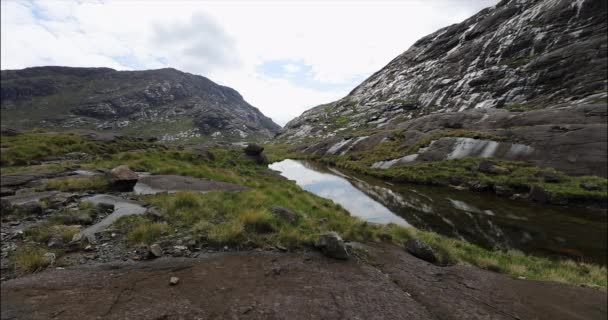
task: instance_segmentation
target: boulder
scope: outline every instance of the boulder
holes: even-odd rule
[[[481,181],[471,181],[468,183],[470,191],[480,192],[484,192],[490,190],[491,186],[491,185],[485,182]]]
[[[319,248],[324,255],[331,258],[343,260],[347,260],[349,257],[345,244],[341,237],[335,232],[330,232],[325,234],[320,235],[315,245],[318,249]]]
[[[114,168],[110,171],[110,180],[112,188],[118,191],[122,191],[126,192],[128,191],[132,191],[139,178],[138,175],[127,166],[126,165],[122,165]]]
[[[268,164],[268,161],[266,157],[262,152],[263,152],[264,148],[258,145],[254,144],[248,144],[244,149],[244,154],[242,158],[253,161],[255,163],[263,165]]]
[[[261,154],[263,152],[264,148],[256,144],[248,144],[244,149],[245,154],[252,156],[256,156]]]
[[[419,239],[415,238],[410,238],[405,244],[405,250],[416,257],[431,263],[436,263],[438,260],[433,249],[426,243]]]
[[[546,203],[550,201],[551,196],[549,192],[545,189],[542,187],[534,185],[531,189],[528,195],[528,199],[539,203]]]
[[[300,214],[283,207],[274,205],[276,206],[271,206],[271,212],[280,219],[286,221],[290,223],[296,223],[298,222],[300,218]]]

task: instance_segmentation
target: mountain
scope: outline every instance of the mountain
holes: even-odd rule
[[[116,131],[146,136],[154,136],[166,140],[186,138],[202,139],[215,138],[219,139],[270,138],[281,128],[244,99],[238,92],[231,88],[219,85],[204,77],[170,69],[138,71],[118,71],[107,68],[77,68],[52,66],[1,71],[1,112],[3,125],[24,129],[42,127],[66,129],[79,128]]]
[[[321,155],[354,155],[372,150],[387,140],[396,145],[389,157],[372,165],[377,169],[423,161],[433,161],[470,156],[476,156],[528,161],[537,165],[553,167],[574,175],[593,174],[606,176],[607,64],[607,3],[603,0],[542,0],[534,1],[506,0],[483,10],[462,22],[442,29],[419,40],[406,51],[363,82],[342,99],[310,109],[288,123],[278,137],[278,141],[301,145],[300,151]]]

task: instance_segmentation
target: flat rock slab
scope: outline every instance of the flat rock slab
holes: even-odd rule
[[[368,248],[378,263],[374,267],[355,260],[339,261],[325,258],[316,253],[299,254],[295,253],[258,253],[250,252],[209,255],[195,259],[177,258],[163,258],[147,262],[123,262],[48,270],[44,272],[4,282],[1,286],[1,319],[49,319],[55,317],[63,319],[336,319],[606,319],[606,292],[551,282],[519,280],[506,276],[470,267],[437,267],[412,256],[396,246],[380,245]],[[178,277],[181,281],[172,287],[169,283],[170,277]]]
[[[175,175],[152,175],[141,177],[134,188],[135,194],[153,194],[165,192],[172,192],[184,190],[197,191],[239,191],[246,190],[246,187],[239,185],[225,182],[192,177]]]
[[[0,175],[0,187],[16,187],[24,185],[28,183],[36,180],[54,177],[64,175],[68,173],[67,171],[63,171],[43,170],[45,171],[26,172]]]
[[[43,199],[47,199],[53,197],[61,192],[55,191],[46,191],[42,192],[23,193],[5,197],[2,198],[7,201],[12,205],[19,205],[27,203],[33,201],[39,201]]]

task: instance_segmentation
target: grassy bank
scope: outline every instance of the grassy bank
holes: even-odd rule
[[[115,225],[128,245],[150,244],[165,241],[179,241],[190,245],[214,248],[227,246],[240,249],[273,248],[295,251],[311,247],[320,234],[336,230],[346,241],[371,242],[390,242],[401,246],[408,238],[417,237],[428,243],[436,250],[443,264],[465,263],[498,272],[530,279],[551,280],[576,284],[588,284],[607,287],[606,267],[566,260],[558,261],[528,255],[515,251],[487,250],[463,241],[396,225],[379,225],[368,223],[350,215],[341,206],[303,190],[294,183],[278,176],[264,166],[242,158],[240,149],[211,148],[214,161],[175,147],[140,149],[136,146],[125,151],[120,145],[108,145],[117,152],[108,153],[101,149],[83,149],[81,139],[70,136],[54,141],[51,151],[15,153],[19,148],[15,145],[16,137],[7,144],[21,160],[17,161],[3,153],[3,166],[8,165],[15,171],[28,171],[30,160],[38,159],[45,154],[60,155],[77,149],[91,154],[89,159],[78,161],[79,166],[92,169],[109,168],[125,164],[133,169],[159,174],[175,174],[220,180],[247,186],[247,190],[240,192],[210,192],[206,193],[186,192],[139,196],[139,201],[157,207],[161,217],[154,218],[146,215],[122,218]],[[50,263],[42,256],[49,251],[45,246],[52,237],[66,241],[76,232],[72,225],[88,225],[96,214],[93,208],[85,203],[75,210],[59,212],[46,223],[36,225],[25,231],[23,244],[9,257],[22,273],[40,270]],[[75,191],[106,188],[103,177],[50,180],[46,188]],[[268,154],[272,161],[288,157],[298,158],[303,156],[291,153],[287,146],[271,147]],[[275,213],[277,205],[295,212],[298,219],[286,219]],[[41,133],[29,133],[19,138],[22,145],[40,137]],[[350,165],[353,160],[334,158],[335,163],[346,167]],[[430,168],[424,174],[434,179],[441,177]],[[60,249],[52,249],[58,259],[64,252]],[[462,169],[470,164],[462,162]]]

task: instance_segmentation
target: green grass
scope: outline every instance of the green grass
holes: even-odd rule
[[[143,149],[153,146],[150,144],[132,140],[124,140],[112,142],[106,142],[92,141],[80,136],[75,133],[55,133],[29,132],[14,136],[2,136],[1,146],[8,149],[2,152],[0,156],[0,164],[2,167],[15,166],[25,166],[35,164],[39,161],[47,157],[63,155],[72,152],[83,152],[94,156],[103,157],[123,151],[134,149]]]
[[[103,175],[99,175],[95,176],[67,177],[49,179],[46,183],[45,187],[48,189],[55,189],[63,191],[82,191],[89,190],[102,191],[106,190],[109,186],[109,181],[107,177]]]
[[[38,247],[27,246],[18,248],[10,257],[11,261],[13,262],[18,273],[22,274],[26,274],[36,272],[44,269],[50,265],[50,261],[43,256],[47,252],[45,249]]]

